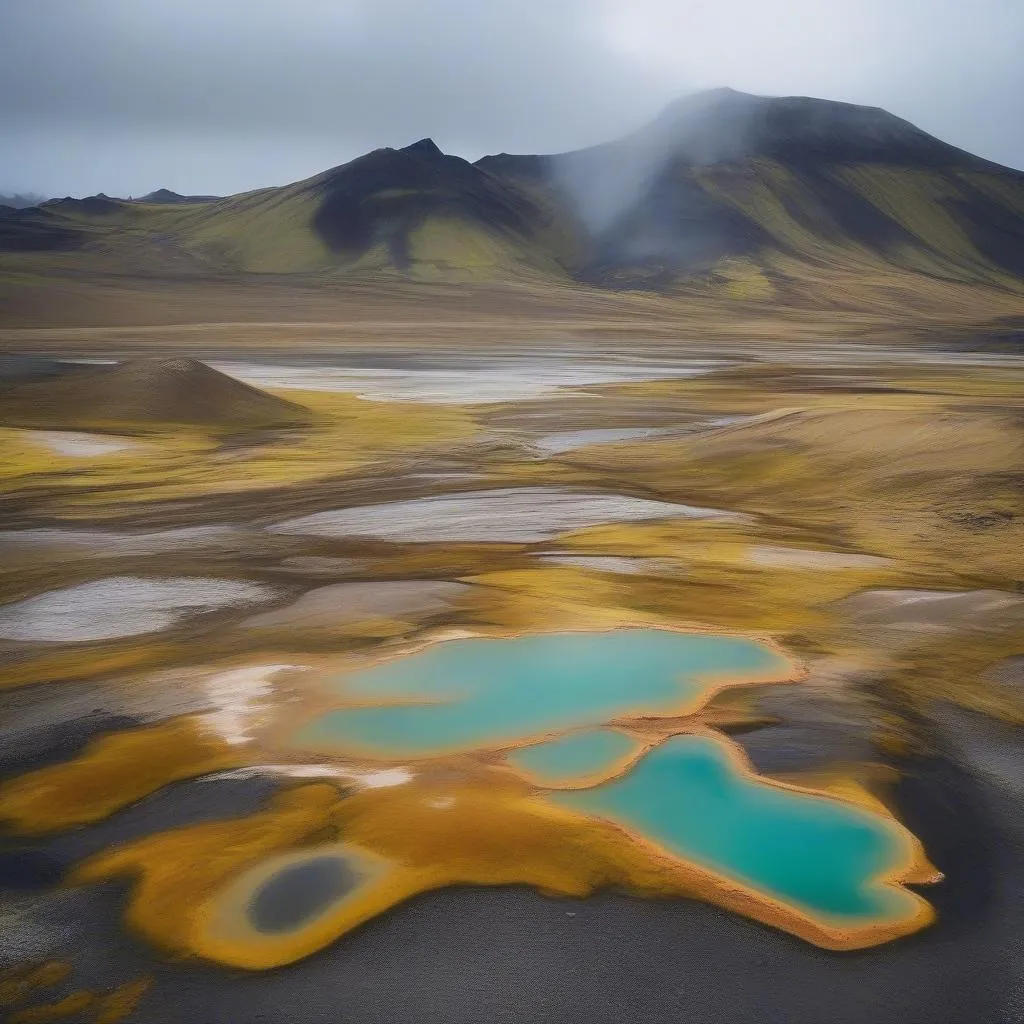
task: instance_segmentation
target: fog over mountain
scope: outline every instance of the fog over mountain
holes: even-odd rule
[[[0,206],[5,206],[17,209],[23,209],[37,206],[48,198],[40,194],[30,193],[17,193],[9,195],[0,193]]]
[[[220,195],[299,179],[381,146],[401,147],[428,135],[445,151],[474,159],[497,152],[550,153],[586,147],[633,131],[672,101],[697,90],[724,86],[767,95],[810,95],[884,108],[957,146],[1010,166],[1024,166],[1023,67],[1024,7],[1016,0],[790,0],[784,5],[732,0],[707,5],[666,0],[525,0],[485,5],[473,0],[295,0],[287,5],[253,4],[243,0],[82,0],[5,0],[0,13],[0,189],[6,193],[142,195],[163,187],[184,195]]]

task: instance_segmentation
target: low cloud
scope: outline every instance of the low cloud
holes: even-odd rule
[[[765,5],[759,0],[722,0],[715,4],[669,0],[520,0],[516,4],[451,0],[293,0],[288,5],[254,4],[245,0],[3,0],[0,17],[0,190],[13,191],[141,193],[162,185],[184,192],[228,192],[294,180],[382,145],[401,146],[429,134],[446,150],[474,158],[489,152],[557,152],[597,143],[637,128],[673,99],[694,89],[725,85],[756,92],[810,94],[884,106],[956,144],[1002,162],[1024,164],[1024,125],[1018,111],[1024,76],[1017,46],[1024,30],[1024,8],[1015,0],[977,0],[969,5],[947,0],[794,0],[784,5]]]

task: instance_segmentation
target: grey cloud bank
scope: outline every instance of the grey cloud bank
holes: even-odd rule
[[[1024,5],[1015,0],[798,0],[769,5],[755,0],[525,0],[485,3],[476,0],[292,0],[288,4],[224,0],[2,0],[0,12],[0,192],[141,194],[162,185],[186,193],[228,193],[302,178],[382,145],[400,146],[430,134],[445,150],[473,158],[492,152],[557,152],[601,142],[633,130],[682,93],[720,85],[767,94],[805,94],[882,106],[956,145],[1010,166],[1024,166]]]

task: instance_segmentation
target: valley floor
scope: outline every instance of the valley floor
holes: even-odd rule
[[[173,321],[176,298],[154,319],[67,327],[79,309],[28,330],[34,307],[0,327],[8,375],[48,356],[99,360],[184,352],[313,412],[311,428],[240,436],[194,429],[109,429],[74,423],[0,425],[0,687],[12,710],[0,726],[0,814],[11,826],[0,850],[0,927],[10,1015],[73,998],[123,1021],[211,1020],[406,1022],[704,1020],[822,1024],[1000,1024],[1021,1018],[1021,933],[1016,924],[1022,854],[1019,781],[1024,763],[1024,365],[1012,303],[935,317],[740,313],[734,318],[669,315],[652,299],[584,293],[568,317],[510,293],[510,309],[453,294],[449,313],[417,321],[415,301],[363,320],[332,324],[314,297],[308,323]],[[263,812],[280,795],[328,778],[363,791],[382,782],[371,765],[304,761],[274,748],[272,723],[310,695],[303,677],[443,631],[598,629],[630,624],[714,629],[768,637],[808,668],[804,681],[725,691],[703,711],[703,724],[730,732],[762,775],[825,792],[863,791],[910,827],[946,880],[919,891],[938,908],[938,923],[916,935],[860,953],[833,954],[701,902],[602,895],[557,901],[523,888],[449,889],[415,898],[293,967],[249,977],[157,952],[122,922],[129,887],[119,882],[62,885],[80,862],[129,840]],[[151,737],[146,768],[110,753],[98,798],[93,772],[97,737]],[[59,794],[42,787],[20,804],[10,794],[50,765],[68,765]]]

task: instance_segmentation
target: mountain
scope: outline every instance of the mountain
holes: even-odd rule
[[[102,193],[94,195],[82,198],[66,197],[62,199],[51,199],[42,204],[42,208],[54,212],[63,213],[69,215],[79,214],[99,216],[105,216],[117,213],[125,202],[120,199],[110,197]]]
[[[880,109],[805,97],[758,97],[723,89],[684,97],[630,136],[583,150],[548,156],[498,154],[472,163],[443,153],[429,138],[402,149],[381,149],[297,183],[219,199],[178,196],[163,190],[133,202],[97,197],[51,201],[38,210],[0,212],[0,251],[38,252],[76,249],[100,266],[140,273],[314,274],[341,282],[374,280],[548,282],[752,301],[851,304],[856,280],[883,294],[886,278],[976,284],[1014,292],[1024,289],[1024,174],[965,153]]]
[[[0,215],[0,251],[82,247],[141,267],[291,273],[331,270],[349,273],[435,279],[491,278],[565,274],[563,268],[549,252],[558,248],[547,235],[543,212],[514,184],[505,183],[461,158],[443,154],[431,140],[425,139],[402,149],[381,149],[303,181],[211,201],[179,202],[163,198],[127,202],[102,196],[52,201],[22,217]]]
[[[165,188],[161,188],[147,194],[135,201],[142,203],[155,204],[182,204],[208,202],[216,201],[222,197],[207,195],[198,195],[186,196]]]
[[[111,365],[87,366],[63,365],[58,373],[45,366],[36,374],[0,390],[0,422],[8,426],[93,429],[148,429],[170,425],[235,430],[301,426],[310,423],[311,415],[303,407],[256,389],[191,358],[141,358]]]
[[[743,270],[748,288],[769,288],[771,274],[783,273],[792,258],[816,266],[892,266],[953,279],[1007,284],[1024,277],[1024,174],[977,158],[945,143],[881,109],[803,97],[765,98],[721,89],[682,99],[633,136],[585,150],[548,157],[498,155],[481,159],[477,166],[502,179],[538,190],[573,209],[587,228],[588,242],[575,269],[577,275],[603,285],[644,284],[666,287],[684,275],[709,271],[726,260],[726,271]]]
[[[432,276],[470,268],[512,272],[532,269],[557,272],[557,264],[546,254],[542,210],[513,184],[504,183],[459,157],[444,155],[429,138],[400,150],[379,150],[311,180],[309,188],[320,198],[311,226],[320,240],[335,257]]]

